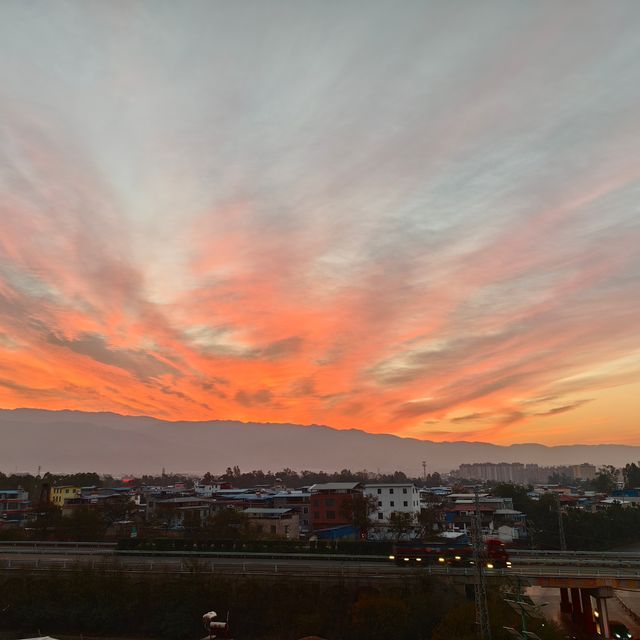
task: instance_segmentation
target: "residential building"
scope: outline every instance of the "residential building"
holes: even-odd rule
[[[182,496],[184,497],[162,498],[150,498],[147,503],[147,520],[154,520],[162,524],[168,529],[180,529],[188,523],[194,525],[197,523],[204,523],[213,510],[211,500],[193,496]]]
[[[300,490],[284,490],[274,494],[270,497],[274,508],[287,508],[295,510],[299,516],[299,525],[301,534],[308,533],[310,526],[310,518],[309,514],[310,508],[310,499],[311,495],[307,488]]]
[[[63,507],[66,501],[80,498],[82,490],[79,486],[66,485],[62,486],[55,486],[51,487],[50,496],[50,501],[55,505],[59,507]]]
[[[396,512],[409,513],[415,517],[419,514],[421,509],[419,489],[413,483],[366,483],[363,489],[364,495],[369,497],[376,502],[377,509],[373,516],[374,521],[381,524],[388,524],[391,513]]]
[[[31,508],[28,492],[20,488],[14,490],[0,489],[0,521],[16,523],[22,522],[26,517]]]
[[[584,463],[579,465],[574,465],[571,467],[572,477],[573,479],[586,481],[595,480],[597,472],[595,464]]]
[[[332,483],[315,484],[310,489],[309,512],[310,527],[312,531],[353,524],[353,518],[349,511],[349,503],[354,497],[363,495],[363,485],[358,482],[336,482]]]
[[[248,508],[243,512],[247,517],[251,526],[260,534],[272,537],[291,539],[298,539],[300,534],[299,521],[299,515],[294,509],[286,508]]]
[[[593,480],[596,475],[596,466],[588,463],[569,466],[541,466],[537,464],[509,463],[500,463],[486,462],[484,463],[462,464],[456,472],[451,473],[457,477],[476,480],[484,482],[499,482],[520,484],[539,483],[547,483],[551,475],[564,476],[572,480]]]
[[[196,483],[194,486],[195,495],[201,497],[211,497],[221,490],[226,490],[231,489],[231,483],[225,482],[219,481],[221,482],[212,482],[207,484],[203,483]]]

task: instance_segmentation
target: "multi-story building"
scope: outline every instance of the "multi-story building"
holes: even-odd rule
[[[364,495],[369,497],[376,502],[377,510],[373,516],[375,521],[381,523],[388,523],[390,516],[393,512],[397,512],[408,513],[417,516],[421,510],[419,489],[413,483],[373,483],[364,485]]]
[[[596,466],[592,464],[586,463],[578,465],[572,465],[571,470],[572,476],[574,479],[587,481],[594,480],[596,476]]]
[[[273,507],[278,508],[286,508],[295,510],[299,516],[299,525],[301,533],[308,533],[310,526],[310,518],[309,514],[310,508],[310,499],[311,495],[308,490],[284,490],[276,493],[271,496]]]
[[[349,504],[355,496],[362,496],[363,488],[361,483],[355,482],[333,482],[313,485],[310,489],[309,511],[310,528],[314,531],[353,524],[353,519],[349,511]]]
[[[500,482],[522,484],[535,483],[547,483],[551,475],[564,476],[573,480],[593,480],[596,475],[596,467],[588,463],[570,466],[540,466],[536,464],[508,463],[497,463],[488,462],[484,463],[462,464],[454,475],[463,478],[477,480],[484,482]]]
[[[81,498],[81,487],[77,486],[66,485],[64,486],[51,486],[50,497],[50,502],[59,507],[63,507],[66,501]]]
[[[291,539],[298,539],[300,534],[299,523],[299,515],[294,509],[284,508],[249,508],[243,511],[247,517],[251,526],[259,533],[272,537]]]
[[[231,482],[221,482],[212,482],[207,484],[203,483],[196,483],[194,486],[194,491],[196,496],[203,497],[212,497],[220,491],[225,490],[231,489]]]
[[[0,489],[0,520],[6,522],[19,523],[23,521],[26,517],[31,508],[28,492],[20,488],[14,490]]]

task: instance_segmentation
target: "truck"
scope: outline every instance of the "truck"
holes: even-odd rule
[[[395,562],[398,566],[421,565],[431,565],[469,567],[473,565],[473,549],[470,543],[466,541],[461,542],[443,540],[431,541],[413,540],[394,543],[389,559]],[[511,568],[511,563],[506,546],[498,539],[489,539],[484,542],[484,555],[483,560],[486,564],[485,568],[489,569],[498,568]]]

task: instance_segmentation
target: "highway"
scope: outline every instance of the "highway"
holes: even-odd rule
[[[436,566],[430,565],[405,567],[396,565],[383,556],[356,556],[305,554],[281,554],[170,552],[118,552],[112,544],[40,543],[36,544],[0,543],[0,572],[22,570],[40,571],[54,569],[68,571],[75,571],[89,566],[99,570],[140,573],[166,572],[179,573],[208,572],[227,575],[275,577],[284,575],[308,579],[327,580],[338,578],[353,580],[387,581],[402,580],[425,575],[450,576],[458,581],[467,582],[473,580],[473,569],[468,567]],[[492,581],[518,577],[529,584],[542,587],[573,586],[611,586],[617,589],[640,590],[640,554],[591,554],[583,552],[528,552],[512,554],[513,568],[487,570],[487,576]]]

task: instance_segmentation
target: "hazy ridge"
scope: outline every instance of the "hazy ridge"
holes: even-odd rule
[[[1,472],[48,470],[55,472],[94,470],[101,473],[159,473],[163,467],[168,471],[187,472],[221,472],[228,466],[238,465],[242,469],[278,470],[283,468],[320,470],[361,469],[388,471],[399,469],[416,476],[422,472],[422,460],[426,460],[429,471],[448,471],[465,462],[520,462],[546,465],[590,463],[620,465],[640,459],[640,446],[608,444],[548,446],[537,444],[498,445],[472,442],[437,442],[366,433],[358,430],[337,430],[326,426],[262,423],[244,423],[235,421],[169,422],[147,417],[133,417],[107,413],[18,409],[0,411],[0,468]]]

